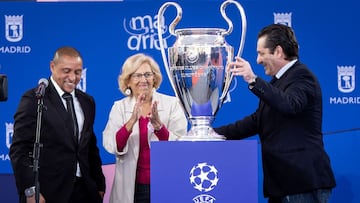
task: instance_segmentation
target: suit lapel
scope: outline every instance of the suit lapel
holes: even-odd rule
[[[79,145],[83,141],[86,135],[86,134],[83,133],[85,128],[86,129],[87,129],[89,124],[88,120],[91,116],[88,114],[93,111],[90,108],[89,110],[89,105],[85,105],[88,103],[85,101],[85,97],[80,94],[76,91],[78,91],[76,88],[75,93],[75,94],[80,104],[82,111],[84,115],[84,120],[83,127],[80,132],[80,136]]]
[[[69,135],[73,142],[76,144],[76,139],[74,135],[73,137],[72,123],[71,118],[68,113],[62,101],[61,97],[60,97],[50,79],[49,86],[46,90],[47,90],[46,94],[45,94],[49,101],[49,102],[48,106],[52,106],[59,116],[60,118],[58,119],[62,121],[64,126],[65,126],[65,129],[60,129],[62,130],[66,130],[66,132],[62,134],[67,135]]]

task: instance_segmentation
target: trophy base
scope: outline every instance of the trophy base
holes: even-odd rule
[[[217,134],[213,129],[213,128],[207,125],[196,125],[198,126],[193,126],[190,130],[186,135],[182,136],[177,140],[180,141],[222,141],[226,139],[226,137],[222,135]]]
[[[178,139],[178,141],[224,141],[226,138],[224,136],[220,135],[216,134],[218,135],[210,135],[212,136],[206,135],[189,135],[183,136]]]

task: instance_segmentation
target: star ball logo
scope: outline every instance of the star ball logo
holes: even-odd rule
[[[214,189],[216,185],[217,185],[219,180],[218,175],[218,171],[215,166],[209,164],[205,162],[201,163],[199,163],[190,170],[190,175],[189,179],[192,186],[196,189],[201,192],[208,192]],[[216,199],[210,195],[206,194],[202,194],[193,198],[194,203],[213,203]]]

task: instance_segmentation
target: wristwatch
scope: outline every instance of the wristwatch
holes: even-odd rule
[[[255,75],[249,82],[248,84],[250,89],[251,89],[255,86],[257,77],[257,75]]]
[[[35,195],[35,186],[31,186],[33,187],[30,187],[24,190],[26,191],[24,192],[26,197],[33,197],[31,196]]]

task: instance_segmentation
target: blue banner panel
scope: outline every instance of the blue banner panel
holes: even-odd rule
[[[258,155],[257,142],[254,140],[247,140],[243,141],[222,141],[180,142],[152,142],[151,147],[151,202],[164,202],[181,203],[188,202],[201,203],[232,202],[245,202],[258,203]]]

